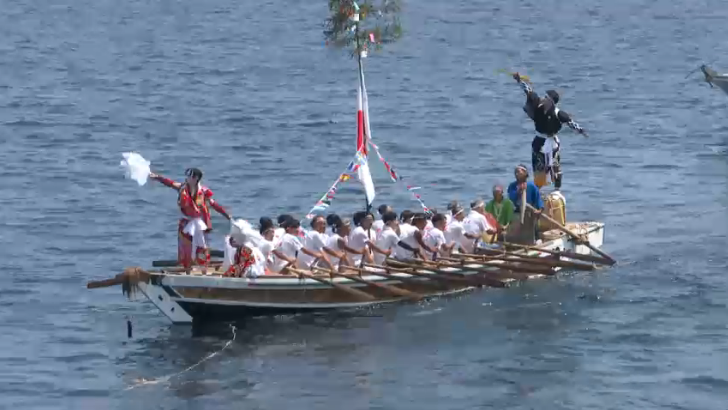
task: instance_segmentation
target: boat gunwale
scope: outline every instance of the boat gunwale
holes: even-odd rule
[[[330,285],[324,284],[309,278],[301,278],[291,275],[281,275],[253,278],[241,278],[225,277],[221,275],[188,275],[170,272],[152,272],[151,274],[159,284],[174,287],[195,287],[261,290],[312,289],[330,288]],[[403,283],[397,277],[409,280],[420,280],[427,283],[428,278],[422,278],[402,272],[393,272],[388,274],[391,278],[386,278],[378,275],[362,274],[361,278],[373,282],[384,284],[394,284]],[[504,261],[493,260],[493,265],[485,265],[474,262],[464,264],[459,267],[450,266],[438,269],[447,272],[470,274],[477,274],[467,268],[490,268],[497,270],[496,264]],[[573,239],[564,236],[560,236],[538,245],[539,249],[550,250],[573,242]],[[343,277],[330,278],[331,277],[322,276],[333,283],[356,287],[365,287],[368,285]],[[586,227],[584,234],[590,234],[604,228],[604,222],[589,221],[574,223]],[[546,252],[540,252],[536,249],[521,249],[513,252],[514,254],[548,256]],[[432,269],[422,267],[417,271],[425,274],[432,273]],[[528,277],[533,278],[545,276],[541,274],[533,274]],[[376,272],[385,272],[382,268]],[[554,271],[561,271],[559,267]]]

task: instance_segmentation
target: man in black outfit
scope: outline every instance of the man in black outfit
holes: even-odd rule
[[[554,183],[556,190],[560,189],[562,180],[562,173],[560,165],[560,145],[557,133],[561,130],[562,124],[566,123],[572,129],[587,137],[587,133],[564,111],[558,108],[559,96],[557,92],[549,89],[541,99],[528,83],[522,80],[519,73],[514,73],[513,77],[521,86],[526,94],[526,102],[523,108],[529,117],[533,120],[537,134],[532,142],[532,165],[534,176],[534,183],[540,188],[546,185],[547,174]]]

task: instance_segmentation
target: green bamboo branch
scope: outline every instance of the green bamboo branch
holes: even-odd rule
[[[397,41],[402,35],[402,28],[398,14],[401,10],[401,0],[363,0],[356,2],[352,0],[329,0],[330,17],[326,19],[324,33],[327,45],[337,48],[350,48],[352,57],[365,50],[369,52],[382,50],[382,45]],[[355,21],[354,16],[359,14],[359,22]],[[375,41],[371,42],[371,33]]]

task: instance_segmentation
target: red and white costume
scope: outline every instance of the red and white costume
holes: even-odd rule
[[[266,259],[260,250],[253,246],[242,246],[237,248],[234,258],[234,262],[227,270],[224,274],[224,276],[244,277],[258,277],[266,274]]]
[[[157,176],[157,180],[163,184],[178,191],[178,205],[183,215],[178,224],[178,263],[187,268],[191,267],[194,259],[197,265],[206,267],[209,263],[210,257],[207,236],[212,230],[209,206],[229,219],[228,212],[212,198],[213,192],[206,186],[198,185],[196,194],[193,196],[187,183],[182,184],[161,176]]]

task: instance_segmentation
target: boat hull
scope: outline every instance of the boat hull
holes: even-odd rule
[[[721,78],[716,78],[712,81],[714,85],[718,86],[724,93],[728,94],[728,77],[719,77]]]
[[[217,276],[187,275],[175,273],[154,273],[148,282],[139,282],[139,288],[156,307],[174,324],[189,324],[196,322],[230,321],[250,317],[361,309],[384,304],[407,302],[407,298],[395,295],[377,286],[355,282],[347,278],[335,277],[333,282],[363,291],[374,296],[374,300],[362,300],[354,295],[308,278],[284,277],[236,278]],[[439,297],[471,290],[474,286],[467,282],[437,282],[396,272],[389,278],[364,273],[362,279],[395,287],[430,297]],[[564,235],[556,235],[539,247],[545,250],[566,250],[581,254],[592,254],[587,246],[577,244],[570,238]],[[571,224],[580,227],[580,234],[585,234],[592,245],[601,248],[604,238],[604,224],[597,222]],[[474,273],[471,263],[462,268],[447,268],[466,276]],[[530,255],[547,256],[549,254],[531,251]],[[528,278],[544,276],[535,274]]]

